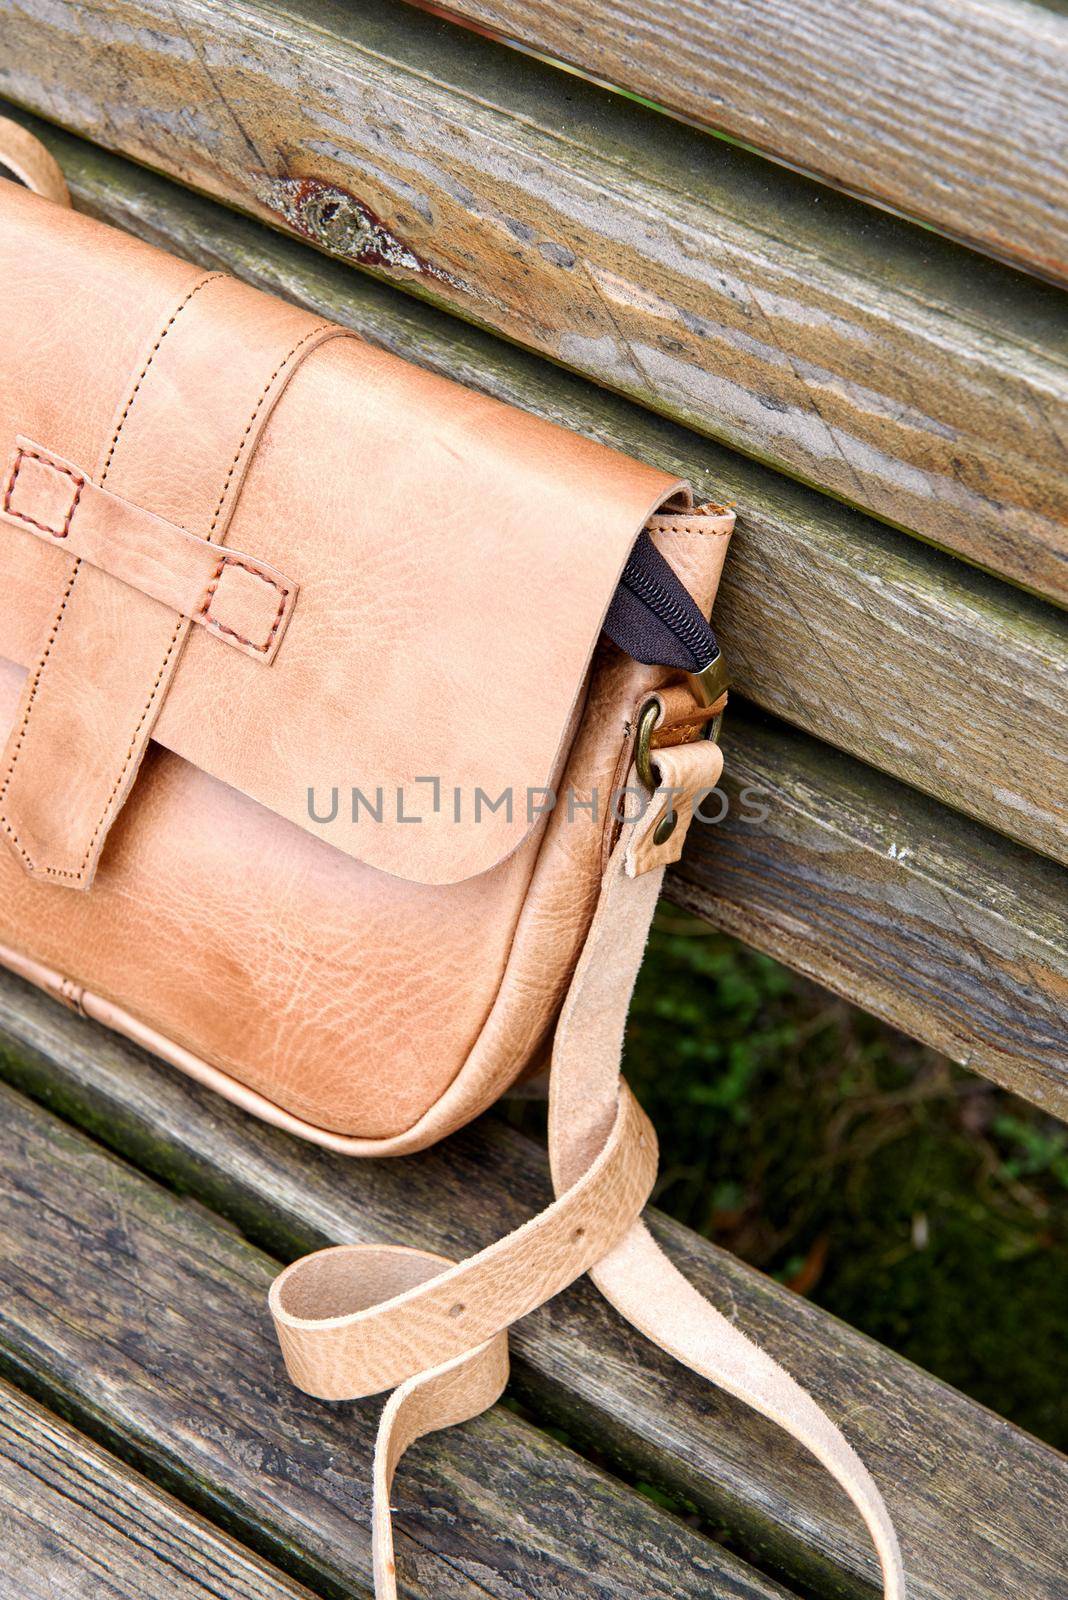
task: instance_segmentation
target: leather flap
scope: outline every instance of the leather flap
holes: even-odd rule
[[[291,603],[272,653],[231,648],[212,626],[190,627],[152,728],[155,741],[367,865],[423,883],[451,883],[492,868],[530,833],[567,754],[601,623],[631,544],[653,510],[684,490],[673,478],[407,364],[350,336],[326,337],[316,319],[286,307],[287,331],[310,349],[265,418],[233,405],[229,364],[279,304],[242,285],[197,294],[199,271],[111,229],[0,182],[0,465],[11,466],[20,436],[77,478],[49,479],[35,460],[16,489],[27,496],[37,481],[53,497],[36,528],[0,520],[0,657],[38,671],[76,561],[94,562],[100,594],[92,625],[102,683],[115,680],[115,657],[136,656],[144,627],[173,615],[175,549],[183,583],[222,525],[177,509],[214,502],[220,460],[235,457],[217,498],[231,497],[225,545],[249,565],[237,564],[233,606],[258,605],[264,575],[284,575]],[[138,536],[150,529],[154,591],[108,540]],[[82,525],[78,556],[56,535],[65,526],[76,479],[97,520]],[[183,358],[168,365],[149,366],[162,338]],[[109,499],[89,493],[107,459]],[[112,462],[106,451],[121,425],[126,456]],[[91,714],[122,719],[103,693]],[[195,295],[196,318],[175,311]]]

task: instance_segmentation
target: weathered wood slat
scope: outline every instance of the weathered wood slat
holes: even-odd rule
[[[194,1193],[275,1254],[292,1255],[335,1241],[387,1240],[463,1254],[497,1236],[544,1203],[548,1188],[543,1151],[489,1117],[424,1156],[401,1161],[346,1162],[259,1125],[136,1050],[9,978],[0,983],[0,1031],[10,1044],[3,1072],[169,1183]],[[659,1219],[656,1230],[693,1280],[766,1344],[839,1418],[884,1488],[902,1537],[912,1600],[1062,1600],[1068,1461],[684,1229]],[[516,1387],[528,1404],[647,1481],[685,1497],[768,1566],[822,1595],[871,1597],[871,1567],[859,1519],[814,1462],[757,1417],[679,1368],[620,1323],[586,1282],[520,1323],[512,1337]],[[300,1431],[311,1452],[320,1417],[305,1401]],[[296,1427],[300,1411],[278,1396],[283,1425]],[[260,1359],[257,1342],[243,1368],[255,1385]],[[409,1480],[408,1507],[423,1490],[421,1480]],[[172,1337],[169,1324],[156,1334],[156,1344]],[[71,1184],[94,1181],[73,1170]]]
[[[273,1569],[9,1385],[0,1382],[0,1588],[5,1600],[170,1600],[311,1600],[309,1592]]]
[[[960,810],[1059,859],[1068,859],[1068,748],[1052,732],[1066,717],[1068,626],[1063,615],[693,434],[300,246],[34,121],[61,159],[81,206],[188,258],[229,271],[335,319],[400,355],[692,479],[699,494],[736,501],[741,517],[716,618],[738,689],[767,709]]]
[[[724,726],[726,812],[720,825],[693,827],[683,860],[668,878],[667,893],[680,905],[787,963],[965,1065],[1068,1119],[1068,871],[1007,842],[824,745],[735,707]]]
[[[221,8],[204,0],[120,0],[98,9],[74,0],[4,0],[0,8],[0,90],[16,102],[303,237],[667,414],[1040,592],[1068,600],[1068,488],[1064,468],[1068,381],[1063,303],[1057,291],[638,106],[420,13],[373,0],[352,9],[335,0],[247,0]]]
[[[919,4],[895,0],[790,0],[789,4],[755,6],[745,0],[718,0],[714,7],[683,0],[450,0],[440,9],[633,92],[862,196],[925,220],[965,241],[1053,276],[1068,277],[1068,21],[1054,10],[1013,0],[920,0]]]
[[[264,1298],[277,1265],[215,1216],[165,1191],[41,1109],[0,1087],[0,1367],[102,1440],[321,1593],[365,1595],[370,1581],[369,1504],[370,1458],[378,1405],[317,1405],[287,1383]],[[545,1593],[601,1600],[682,1600],[723,1593],[735,1600],[786,1600],[782,1588],[500,1407],[462,1429],[450,1430],[413,1448],[394,1491],[403,1593],[443,1599]]]

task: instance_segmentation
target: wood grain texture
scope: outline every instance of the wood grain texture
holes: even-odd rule
[[[0,0],[0,92],[32,110],[263,218],[660,411],[1034,590],[1068,600],[1068,482],[1064,473],[1068,378],[1064,301],[1056,290],[539,63],[418,12],[371,0],[354,9],[336,0],[247,0],[222,8],[203,0],[117,0],[103,8],[76,0]]]
[[[613,83],[863,197],[867,196],[985,250],[1054,277],[1068,278],[1068,18],[1019,0],[793,0],[784,5],[744,0],[549,0],[449,0],[440,9],[570,65],[597,80]]]
[[[1068,721],[1068,623],[1062,614],[644,410],[166,182],[27,118],[45,136],[67,172],[80,206],[187,258],[235,274],[340,322],[401,356],[691,479],[700,496],[735,501],[740,519],[715,619],[739,690],[770,711],[970,815],[1059,859],[1068,859],[1068,743],[1054,732]]]
[[[0,1382],[0,1591],[6,1600],[311,1600],[310,1593],[267,1565],[15,1389]]]
[[[711,826],[693,825],[683,860],[669,875],[666,892],[676,903],[790,965],[968,1067],[1068,1120],[1068,873],[880,776],[840,753],[736,706],[725,723],[723,801],[708,806]]]
[[[338,1241],[390,1241],[462,1255],[495,1238],[545,1204],[549,1190],[544,1152],[490,1116],[431,1152],[401,1161],[345,1161],[256,1123],[180,1076],[9,978],[0,982],[5,1073],[141,1165],[225,1215],[262,1246],[286,1257]],[[903,1542],[911,1600],[1062,1600],[1068,1461],[697,1236],[663,1219],[653,1219],[658,1236],[689,1276],[793,1371],[842,1424],[885,1492]],[[671,1362],[618,1319],[587,1281],[519,1323],[512,1336],[514,1388],[529,1406],[634,1475],[685,1499],[730,1533],[733,1546],[811,1595],[872,1599],[873,1572],[865,1533],[848,1502],[805,1452],[755,1415]],[[278,1421],[298,1431],[312,1460],[321,1438],[317,1408],[279,1393]],[[100,1185],[94,1166],[84,1171],[60,1158],[64,1186]],[[232,1450],[251,1451],[259,1402],[252,1392],[252,1420],[236,1426]],[[243,1394],[260,1383],[259,1333],[252,1330]],[[337,1471],[360,1470],[358,1439],[335,1460]],[[421,1477],[401,1490],[406,1509],[424,1492]],[[155,1334],[152,1348],[175,1339],[171,1315]],[[448,1461],[467,1441],[445,1436]],[[471,1469],[486,1448],[480,1424]],[[207,1340],[215,1339],[215,1317],[203,1322]],[[532,1507],[541,1490],[527,1477]],[[217,1270],[231,1271],[228,1247]],[[690,1592],[680,1571],[676,1594]],[[33,1275],[48,1277],[48,1260]]]
[[[278,1266],[219,1219],[160,1188],[48,1114],[0,1087],[0,1367],[98,1438],[318,1591],[331,1596],[365,1595],[370,1587],[369,1471],[378,1404],[327,1406],[298,1393],[286,1378],[266,1308],[266,1290]],[[781,1588],[513,1415],[499,1408],[463,1428],[445,1431],[413,1448],[393,1489],[402,1593],[445,1600],[544,1593],[593,1600],[696,1600],[713,1592],[727,1600],[788,1600]]]

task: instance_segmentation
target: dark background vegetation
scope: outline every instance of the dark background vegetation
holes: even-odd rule
[[[1063,1355],[1068,1297],[1068,1128],[706,925],[662,905],[631,1012],[625,1073],[658,1128],[662,1168],[657,1203],[669,1213],[1060,1449],[1068,1448]]]

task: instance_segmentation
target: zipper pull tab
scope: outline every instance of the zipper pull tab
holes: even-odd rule
[[[717,645],[715,654],[705,667],[689,675],[692,688],[699,703],[706,708],[714,705],[729,688],[729,679],[723,654]]]

